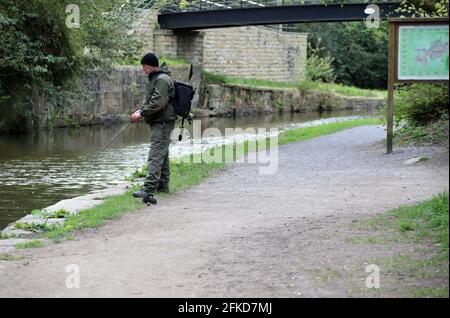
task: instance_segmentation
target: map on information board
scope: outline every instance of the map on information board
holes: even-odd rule
[[[399,26],[398,45],[398,80],[449,80],[449,29],[448,25],[434,25],[432,26],[420,25],[414,26]]]

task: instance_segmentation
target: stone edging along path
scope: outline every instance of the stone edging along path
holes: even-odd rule
[[[0,241],[0,252],[11,249],[16,244],[26,242],[30,240],[39,237],[40,233],[20,228],[16,225],[24,224],[34,226],[49,226],[61,224],[65,222],[67,218],[65,217],[54,217],[54,212],[63,210],[71,215],[77,214],[80,211],[94,207],[103,203],[105,197],[124,194],[132,186],[132,182],[126,181],[119,184],[111,188],[101,190],[91,191],[89,194],[69,199],[62,200],[53,205],[42,209],[42,214],[36,215],[30,214],[7,226],[1,233],[5,239]]]

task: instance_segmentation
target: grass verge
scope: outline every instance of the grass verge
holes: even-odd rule
[[[222,75],[205,72],[203,74],[206,83],[211,84],[233,84],[253,87],[276,88],[297,88],[304,91],[309,91],[334,92],[334,93],[346,96],[369,97],[378,97],[383,98],[387,96],[387,92],[382,90],[364,89],[333,83],[325,83],[318,81],[308,81],[306,80],[299,83],[280,82],[256,79],[248,79],[229,77]]]
[[[73,233],[77,230],[85,228],[95,228],[107,221],[115,218],[127,213],[139,210],[145,207],[140,200],[133,197],[132,190],[122,195],[106,197],[104,203],[92,208],[80,211],[78,214],[70,216],[63,225],[50,231],[45,234],[46,238],[55,240],[57,242],[64,237]],[[209,164],[203,162],[198,164],[176,163],[171,162],[171,177],[170,186],[171,192],[176,192],[199,183],[206,178],[210,176],[213,171],[218,170],[225,167],[225,165],[213,163]],[[141,169],[133,174],[133,178],[145,176],[146,172],[146,168]]]
[[[311,90],[327,92],[334,92],[334,93],[346,96],[371,97],[376,97],[383,98],[387,96],[387,91],[371,89],[363,89],[356,87],[350,86],[346,86],[341,84],[333,83],[325,83],[317,81],[303,81],[297,86],[302,90]]]
[[[165,56],[160,56],[158,59],[161,66],[164,62],[165,63],[170,67],[171,66],[186,65],[192,64],[188,61],[184,59],[178,59]],[[117,65],[132,66],[141,66],[141,60],[139,59],[123,59],[118,61],[117,60]]]
[[[426,201],[413,206],[403,206],[371,219],[362,224],[362,229],[379,232],[379,238],[369,240],[362,238],[361,240],[353,239],[351,243],[378,244],[409,244],[415,247],[419,243],[426,248],[417,248],[412,252],[400,252],[388,257],[378,257],[370,262],[381,266],[385,275],[389,274],[390,278],[397,282],[399,280],[409,280],[406,292],[410,297],[449,297],[449,291],[448,287],[449,261],[449,192],[443,192]]]
[[[2,253],[0,253],[0,261],[14,261],[23,259],[23,257],[19,257],[8,254]]]
[[[381,230],[395,233],[398,239],[407,239],[416,242],[421,242],[424,240],[431,240],[439,249],[439,254],[444,258],[449,259],[449,192],[444,192],[435,196],[431,199],[413,206],[404,206],[400,207],[380,216],[375,217],[364,223],[363,227],[376,231]]]
[[[23,243],[19,243],[15,245],[15,248],[18,249],[37,248],[40,248],[45,246],[45,245],[42,241],[38,240],[34,240],[29,242]]]
[[[122,195],[105,198],[104,203],[95,207],[81,211],[75,215],[69,216],[66,222],[60,227],[51,230],[45,234],[46,238],[52,239],[58,241],[65,236],[71,234],[80,229],[97,227],[101,225],[106,221],[127,213],[138,210],[145,207],[141,202],[141,200],[133,198],[130,191]],[[171,162],[171,173],[170,188],[172,193],[195,185],[207,178],[214,172],[226,167],[226,163],[217,163],[205,161],[203,156],[204,154],[192,155],[186,160],[180,160],[180,162]],[[305,140],[320,136],[334,133],[342,130],[365,125],[374,125],[379,123],[378,119],[370,118],[365,119],[356,119],[343,122],[331,123],[318,126],[295,129],[284,132],[280,135],[278,144],[282,145],[291,142]],[[132,180],[146,175],[146,166],[141,169],[134,172],[131,178]],[[217,147],[208,151],[211,154],[219,150],[224,150],[225,145],[221,147]],[[244,154],[248,152],[251,145],[247,142],[244,146]],[[222,154],[230,153],[236,155],[236,145],[233,145],[233,152],[221,151]],[[221,162],[231,162],[225,159]]]
[[[394,131],[394,143],[401,145],[411,145],[415,146],[434,145],[441,145],[449,148],[449,120],[448,115],[444,115],[439,119],[426,125],[415,125],[407,123],[402,127]]]

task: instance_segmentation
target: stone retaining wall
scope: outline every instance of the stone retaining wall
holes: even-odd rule
[[[259,88],[232,84],[210,85],[203,86],[198,70],[194,69],[194,85],[199,93],[195,97],[193,106],[195,110],[194,114],[198,116],[242,116],[283,112],[327,111],[349,109],[369,109],[378,108],[384,105],[384,98],[356,97],[343,96],[329,92],[313,91],[301,91],[295,88]],[[88,101],[81,101],[68,109],[66,113],[55,118],[54,114],[50,114],[42,107],[35,110],[39,119],[41,127],[53,126],[62,127],[76,124],[83,125],[92,125],[113,123],[128,120],[131,111],[139,106],[142,100],[146,77],[138,66],[119,66],[114,68],[109,78],[101,78],[85,79],[84,84],[91,89],[91,95]],[[186,81],[189,73],[189,65],[180,65],[171,67],[174,79]],[[43,105],[44,101],[36,104]]]
[[[86,85],[90,90],[90,98],[86,101],[80,101],[68,108],[65,114],[49,114],[44,110],[36,114],[39,119],[41,127],[53,126],[56,127],[63,127],[76,124],[83,125],[90,125],[105,124],[124,121],[128,120],[132,110],[138,108],[141,104],[144,92],[144,87],[147,76],[141,72],[141,66],[115,66],[108,78],[92,78],[83,80],[83,85]],[[171,67],[173,78],[180,80],[186,81],[189,73],[189,65],[179,65]]]
[[[223,84],[219,85],[208,85],[205,90],[204,105],[203,109],[199,109],[199,114],[214,116],[242,116],[260,114],[269,114],[279,112],[333,111],[349,109],[376,109],[382,107],[385,103],[385,99],[376,97],[353,97],[336,94],[331,92],[313,91],[304,91],[294,88],[258,88],[240,85],[228,84]]]

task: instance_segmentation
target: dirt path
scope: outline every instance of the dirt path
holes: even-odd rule
[[[381,143],[386,132],[380,127],[359,127],[332,135],[279,147],[279,171],[274,175],[259,175],[257,165],[237,164],[200,185],[183,192],[160,199],[158,204],[113,221],[97,230],[85,231],[74,240],[22,252],[25,260],[0,262],[0,296],[37,296],[64,297],[79,296],[100,297],[104,296],[147,297],[288,297],[355,296],[364,295],[365,267],[372,257],[394,252],[379,245],[347,244],[346,239],[353,231],[348,225],[357,220],[406,204],[414,204],[448,188],[448,153],[441,149],[429,148],[396,149],[394,154],[387,156]],[[70,264],[77,264],[80,270],[80,289],[66,288],[66,267]],[[418,155],[428,156],[429,160],[412,165],[404,165],[403,161]],[[403,296],[400,287],[396,292],[378,295]]]

